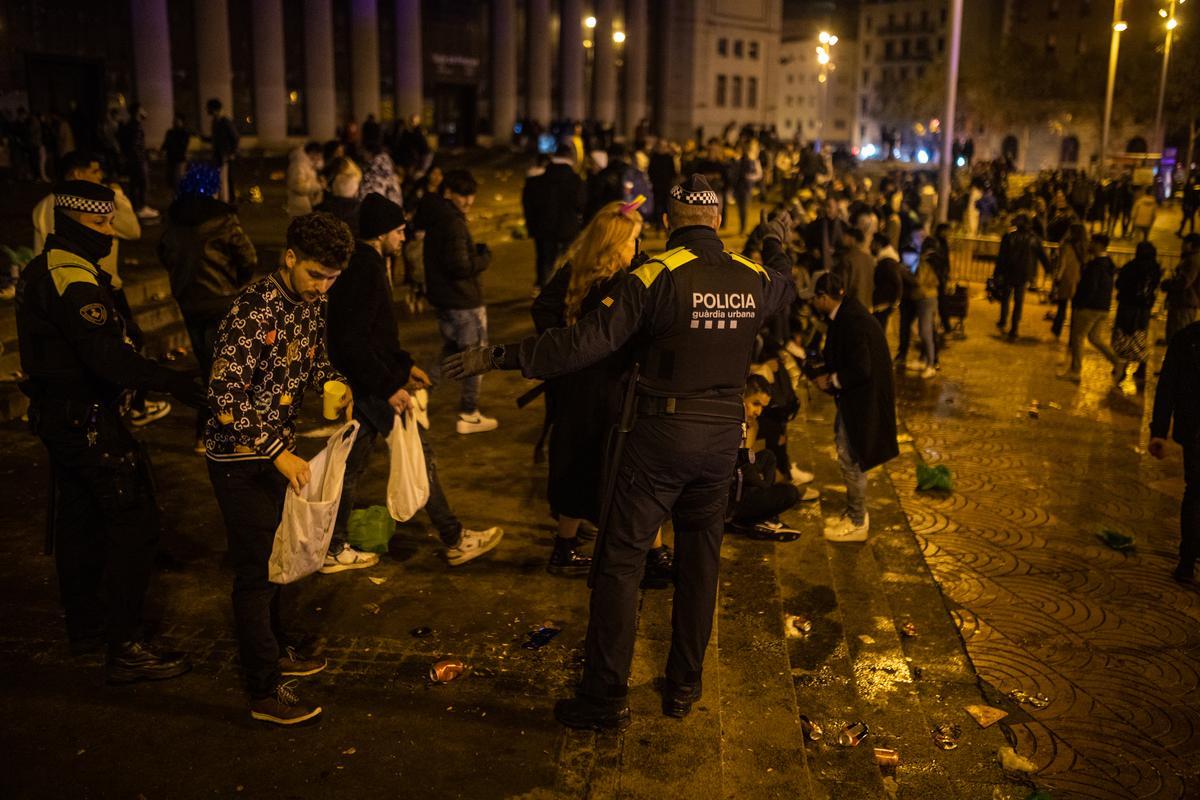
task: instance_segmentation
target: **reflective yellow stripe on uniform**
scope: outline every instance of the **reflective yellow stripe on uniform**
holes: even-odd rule
[[[644,263],[634,270],[632,274],[639,278],[648,289],[664,268],[672,271],[685,264],[695,260],[698,256],[685,247],[677,247],[662,254]]]
[[[98,285],[96,268],[78,256],[63,250],[48,250],[47,255],[47,269],[54,282],[57,291],[60,296],[64,294],[67,288],[74,283],[87,283]]]
[[[766,277],[769,282],[770,274],[763,266],[737,253],[726,251],[729,256],[736,262],[748,267],[754,271],[759,273]]]

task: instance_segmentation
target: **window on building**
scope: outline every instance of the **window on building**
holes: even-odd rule
[[[744,54],[744,44],[743,40],[735,40],[733,47],[733,53],[734,57],[738,58],[742,58]]]
[[[728,55],[728,38],[719,38],[717,41],[717,52],[719,56],[724,56]]]
[[[872,29],[872,18],[869,14],[865,16],[865,30],[869,33]]]
[[[866,134],[866,126],[864,125],[860,125],[860,138],[865,138]],[[865,110],[864,108],[864,112],[865,114]]]
[[[929,15],[928,10],[922,10],[920,16],[920,23],[923,29],[925,27],[929,24]]]
[[[748,50],[748,57],[753,60],[757,60],[759,56],[759,45],[758,41],[750,41],[747,46]]]
[[[833,127],[837,130],[844,130],[847,128],[846,121],[843,119],[835,119]]]
[[[743,80],[741,76],[733,76],[732,82],[731,104],[733,108],[740,108],[742,105],[742,94]]]
[[[940,23],[945,26],[947,16],[947,12],[944,7],[940,12]]]
[[[894,58],[895,53],[894,44],[894,40],[887,40],[885,43],[885,51],[884,53],[885,59],[890,59]]]
[[[944,53],[945,46],[945,42],[944,37],[939,37],[937,41],[937,50],[939,54]]]
[[[899,71],[900,79],[902,81],[908,80],[909,72],[908,67],[901,67]]]
[[[1047,17],[1051,20],[1056,20],[1059,16],[1059,0],[1050,0],[1047,4]]]
[[[906,30],[911,27],[911,12],[906,12],[904,16],[904,25]]]
[[[1080,55],[1084,54],[1086,51],[1086,39],[1083,33],[1077,34],[1076,49],[1076,53]]]
[[[716,88],[715,105],[721,109],[726,106],[727,82],[727,75],[717,75],[716,82]]]
[[[864,58],[869,60],[871,55],[871,43],[867,41],[864,45]]]
[[[919,55],[924,56],[928,55],[929,41],[926,37],[921,37],[915,41],[916,47],[916,51]]]
[[[870,72],[869,68],[863,70],[862,77],[862,81],[863,85],[868,85],[870,81]]]
[[[1091,0],[1082,0],[1081,4],[1080,13],[1080,17],[1086,17],[1090,14],[1091,8]]]
[[[794,81],[795,75],[790,73],[787,76],[787,83],[790,84],[794,83]]]
[[[893,13],[888,13],[887,28],[891,29],[895,27],[895,17]]]
[[[868,112],[868,98],[866,95],[862,95],[860,99],[860,105],[861,113],[865,116]]]
[[[910,55],[910,40],[906,39],[901,41],[901,56],[904,58],[908,58]]]
[[[747,80],[747,100],[746,104],[748,108],[754,109],[757,107],[758,83],[757,77],[749,77]]]
[[[1045,51],[1047,55],[1054,55],[1057,47],[1056,34],[1052,33],[1046,35]]]

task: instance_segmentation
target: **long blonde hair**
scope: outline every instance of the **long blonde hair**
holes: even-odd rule
[[[622,211],[628,206],[619,200],[602,207],[556,262],[556,269],[560,269],[568,262],[571,266],[571,275],[566,295],[565,316],[568,325],[574,324],[579,318],[582,304],[589,291],[627,265],[622,262],[621,251],[628,241],[639,232],[642,224],[640,214],[635,210]]]

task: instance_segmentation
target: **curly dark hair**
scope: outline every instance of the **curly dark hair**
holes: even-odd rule
[[[355,247],[353,235],[348,225],[332,214],[324,212],[313,212],[294,218],[289,224],[286,235],[286,247],[294,252],[299,260],[315,261],[327,269],[341,270],[345,268]]]

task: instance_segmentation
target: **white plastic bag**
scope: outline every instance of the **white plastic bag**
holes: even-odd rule
[[[387,507],[394,520],[401,522],[406,521],[425,505],[429,499],[430,489],[425,459],[417,423],[412,409],[397,415],[387,441],[390,451],[390,467],[387,491]]]
[[[281,584],[294,582],[315,572],[322,564],[330,543],[342,493],[346,462],[360,425],[357,421],[350,421],[330,437],[325,448],[309,462],[310,480],[299,495],[288,488],[280,523],[277,529],[268,565],[270,582]]]

